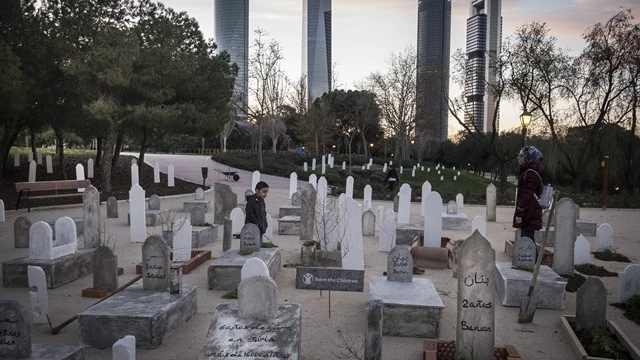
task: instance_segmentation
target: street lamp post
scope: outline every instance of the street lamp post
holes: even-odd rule
[[[530,113],[525,109],[519,118],[522,126],[523,146],[523,147],[526,146],[526,142],[527,128],[531,121],[532,117],[531,113]]]

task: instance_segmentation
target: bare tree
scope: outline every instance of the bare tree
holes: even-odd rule
[[[415,49],[409,46],[403,52],[391,54],[387,61],[386,71],[371,73],[367,79],[367,88],[373,91],[382,113],[382,117],[387,131],[395,135],[396,143],[395,153],[400,155],[400,159],[408,159],[410,154],[409,139],[415,128],[416,104],[416,89],[417,61]]]
[[[277,116],[280,107],[285,104],[286,96],[285,86],[287,82],[286,76],[281,69],[281,65],[284,58],[282,50],[279,43],[274,39],[270,39],[268,33],[264,30],[259,28],[255,30],[256,38],[251,46],[253,52],[249,61],[249,104],[236,103],[236,106],[241,109],[245,108],[250,119],[256,123],[257,131],[257,146],[259,165],[260,171],[264,168],[262,152],[262,143],[264,120],[271,116]]]
[[[264,133],[271,139],[272,143],[272,150],[275,154],[277,150],[277,143],[279,139],[285,135],[286,131],[286,126],[279,115],[271,115],[273,116],[268,116],[263,119],[263,125]]]

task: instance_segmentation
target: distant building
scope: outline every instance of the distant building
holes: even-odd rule
[[[302,49],[302,73],[306,80],[307,102],[308,107],[317,98],[322,96],[322,94],[331,90],[331,64],[332,66],[331,27],[332,20],[331,13],[331,0],[303,0]]]
[[[446,141],[448,134],[448,99],[450,54],[451,0],[419,0],[418,5],[417,63],[416,94],[416,132],[419,138],[431,140]]]
[[[215,41],[218,47],[217,52],[226,51],[230,56],[231,62],[238,66],[238,72],[235,83],[234,96],[237,102],[244,104],[243,109],[239,111],[238,118],[246,118],[246,105],[248,102],[248,74],[249,40],[249,0],[214,0],[215,30]]]
[[[501,0],[470,0],[469,16],[467,20],[466,45],[466,53],[465,96],[466,102],[465,121],[471,128],[474,123],[480,132],[491,132],[494,113],[498,110],[495,103],[496,99],[491,90],[487,84],[496,84],[497,76],[493,62],[500,54],[501,39],[502,31]],[[496,131],[499,131],[499,118],[497,118]]]

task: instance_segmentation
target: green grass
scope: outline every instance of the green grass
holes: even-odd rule
[[[446,169],[441,171],[441,175],[438,175],[434,164],[424,163],[424,172],[417,168],[415,177],[411,177],[412,165],[405,167],[403,174],[400,174],[400,182],[410,184],[412,189],[412,201],[420,200],[422,185],[426,179],[431,183],[432,189],[440,194],[444,202],[455,200],[455,196],[459,193],[465,194],[465,204],[485,204],[486,186],[493,181],[465,171],[460,171],[461,175],[457,175],[458,170]],[[384,181],[386,173],[382,172],[384,159],[375,159],[371,170],[362,170],[362,165],[366,163],[365,159],[353,158],[351,171],[341,169],[342,161],[348,161],[347,157],[337,156],[335,160],[335,165],[333,169],[327,167],[325,175],[332,195],[338,195],[345,191],[345,184],[347,176],[351,175],[354,179],[354,198],[362,198],[364,189],[367,184],[372,187],[373,199],[378,200],[392,200],[399,190],[399,185],[395,187],[394,191],[389,191],[387,183]],[[264,169],[260,173],[285,177],[289,177],[290,173],[294,171],[298,174],[298,179],[306,182],[311,174],[321,175],[320,157],[317,158],[318,165],[315,172],[311,172],[311,162],[314,156],[289,153],[281,153],[263,152]],[[256,153],[244,151],[230,151],[211,156],[213,160],[232,167],[252,171],[258,169],[258,161]],[[512,204],[515,196],[515,188],[514,184],[508,184],[508,189],[498,202],[500,204]],[[309,172],[304,172],[303,165],[306,160]],[[394,161],[398,174],[399,165]],[[458,176],[456,181],[452,180],[454,176]],[[443,181],[439,180],[441,176],[445,177]],[[427,173],[427,167],[432,171]]]
[[[64,155],[96,155],[96,150],[86,149],[74,149],[64,148]],[[24,154],[26,155],[31,148],[29,147],[17,147],[15,146],[10,148],[10,156],[13,156],[15,153]],[[55,148],[36,148],[36,152],[45,155],[49,155],[53,156],[57,153]]]

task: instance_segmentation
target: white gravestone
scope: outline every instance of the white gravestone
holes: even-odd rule
[[[296,172],[292,172],[290,175],[289,182],[289,198],[291,199],[293,195],[297,190],[297,174]]]
[[[32,225],[29,231],[29,258],[35,260],[50,260],[74,253],[77,249],[77,240],[75,234],[69,239],[65,238],[64,240],[56,239],[56,246],[54,246],[53,237],[53,232],[49,224],[42,221],[38,221]],[[75,231],[75,223],[73,228]]]
[[[204,200],[204,190],[200,187],[196,189],[194,195],[194,200]]]
[[[402,165],[400,167],[400,174],[403,174],[404,169]]]
[[[4,223],[6,221],[5,218],[5,206],[4,201],[0,199],[0,223]]]
[[[312,185],[315,190],[317,187],[317,176],[314,174],[310,174],[308,182]]]
[[[456,347],[456,359],[493,359],[495,342],[495,310],[496,306],[495,299],[495,252],[486,238],[476,232],[468,238],[463,243],[459,253],[459,264],[457,300]]]
[[[138,165],[136,164],[132,164],[131,167],[131,184],[132,186],[138,184],[139,184],[139,178]]]
[[[28,265],[28,278],[29,292],[31,303],[32,323],[47,323],[48,305],[48,294],[46,282],[46,277],[45,273],[41,267]]]
[[[496,195],[497,197],[496,191],[496,187],[492,184],[488,184],[486,190],[486,222],[496,222]]]
[[[382,172],[383,171],[385,174],[387,171],[387,163],[384,163],[383,168]]]
[[[376,219],[379,221],[376,221],[375,230],[380,231],[380,226],[382,218],[383,219],[385,211],[384,206],[378,206],[377,210],[377,214]]]
[[[311,170],[314,171],[316,170],[316,159],[314,158],[312,159]]]
[[[154,172],[154,183],[160,183],[160,166],[158,162],[155,162],[153,166]]]
[[[346,208],[346,232],[341,244],[342,260],[342,269],[360,270],[364,270],[364,257],[362,231],[361,211],[360,206],[356,201],[351,198],[346,198],[345,202]]]
[[[77,231],[75,221],[69,217],[64,216],[57,219],[54,225],[55,240],[52,243],[53,249],[55,253],[65,255],[75,253],[77,250]]]
[[[232,209],[230,214],[230,218],[232,222],[232,234],[239,234],[241,231],[245,223],[245,215],[243,211],[240,207],[235,207],[237,208]]]
[[[138,184],[134,184],[129,192],[130,234],[131,238],[131,242],[144,242],[146,237],[145,200],[145,190]]]
[[[480,215],[478,215],[473,218],[472,223],[472,233],[476,231],[477,230],[479,231],[481,235],[486,237],[486,223],[485,218]]]
[[[602,223],[604,224],[599,225],[596,232],[597,244],[596,251],[601,252],[607,250],[613,250],[613,229],[610,224],[606,223]]]
[[[326,159],[325,155],[322,156],[321,165],[321,175],[325,175],[326,171]]]
[[[247,260],[241,269],[241,281],[255,276],[263,276],[268,277],[270,276],[269,271],[265,263],[259,258],[254,257]]]
[[[307,162],[304,162],[303,165],[303,170],[304,172],[308,172],[308,166]]]
[[[618,302],[623,303],[627,301],[631,296],[640,294],[640,264],[631,264],[626,266],[624,270],[619,274],[618,281]]]
[[[191,260],[192,242],[192,225],[188,219],[184,219],[184,221],[180,227],[174,232],[173,239],[173,261],[178,262],[183,262]]]
[[[442,176],[440,176],[440,181],[443,181],[444,179],[444,177]]]
[[[395,246],[396,226],[395,219],[395,215],[392,209],[387,209],[383,217],[381,217],[380,226],[378,251],[382,251],[387,252],[391,250]]]
[[[364,188],[363,197],[363,210],[367,210],[371,208],[372,206],[372,188],[371,186],[367,184]]]
[[[37,166],[36,162],[32,160],[32,161],[29,162],[29,169],[28,178],[28,182],[36,182],[36,172]]]
[[[424,241],[424,246],[429,247],[441,247],[442,225],[442,198],[438,192],[432,191],[427,195],[424,222],[424,231],[423,235]]]
[[[412,169],[412,173],[411,176],[414,177],[415,177],[415,169],[416,168]]]
[[[326,211],[326,206],[328,186],[326,178],[323,176],[321,176],[318,181],[317,186],[317,195],[316,201],[318,210],[322,209],[322,211]]]
[[[46,167],[46,172],[49,174],[53,173],[53,169],[52,158],[50,155],[47,155],[45,159]]]
[[[85,180],[84,166],[81,164],[77,164],[75,168],[76,172],[76,180]],[[78,192],[84,192],[85,189],[84,188],[80,188],[79,187]]]
[[[136,164],[137,166],[137,158],[132,158],[131,161],[131,165]]]
[[[135,336],[131,335],[127,335],[115,342],[112,346],[112,360],[136,360],[136,341]]]
[[[343,160],[341,169],[344,170],[346,169],[346,162],[344,161]]]
[[[255,190],[257,183],[260,181],[261,177],[261,173],[257,170],[255,170],[252,174],[252,179],[251,188],[250,188],[252,191]]]
[[[175,185],[174,170],[174,166],[173,164],[169,164],[168,166],[167,173],[167,186],[170,187],[174,187]]]
[[[346,179],[345,188],[345,195],[350,198],[353,198],[353,191],[354,183],[354,179],[352,176],[348,176]]]
[[[575,227],[576,228],[577,209],[574,202],[569,198],[561,198],[556,205],[554,234],[555,236],[553,270],[560,275],[574,275],[574,245],[576,237]]]
[[[91,158],[90,157],[87,161],[87,178],[91,179],[94,178],[94,160]]]
[[[460,209],[464,208],[464,196],[460,193],[459,192],[456,196],[456,204],[458,209]]]
[[[574,265],[587,264],[591,262],[590,245],[589,241],[581,233],[577,238],[574,247]]]
[[[399,193],[398,218],[397,220],[399,224],[408,224],[410,221],[411,194],[411,188],[408,183],[404,183],[400,188]]]
[[[14,154],[14,167],[19,167],[20,165],[20,154]]]
[[[28,150],[27,157],[29,158],[27,159],[29,163],[34,160],[33,155],[33,154],[32,150]]]
[[[424,216],[425,212],[426,204],[426,199],[427,195],[431,192],[431,185],[429,181],[425,181],[422,185],[421,190],[421,216]]]

